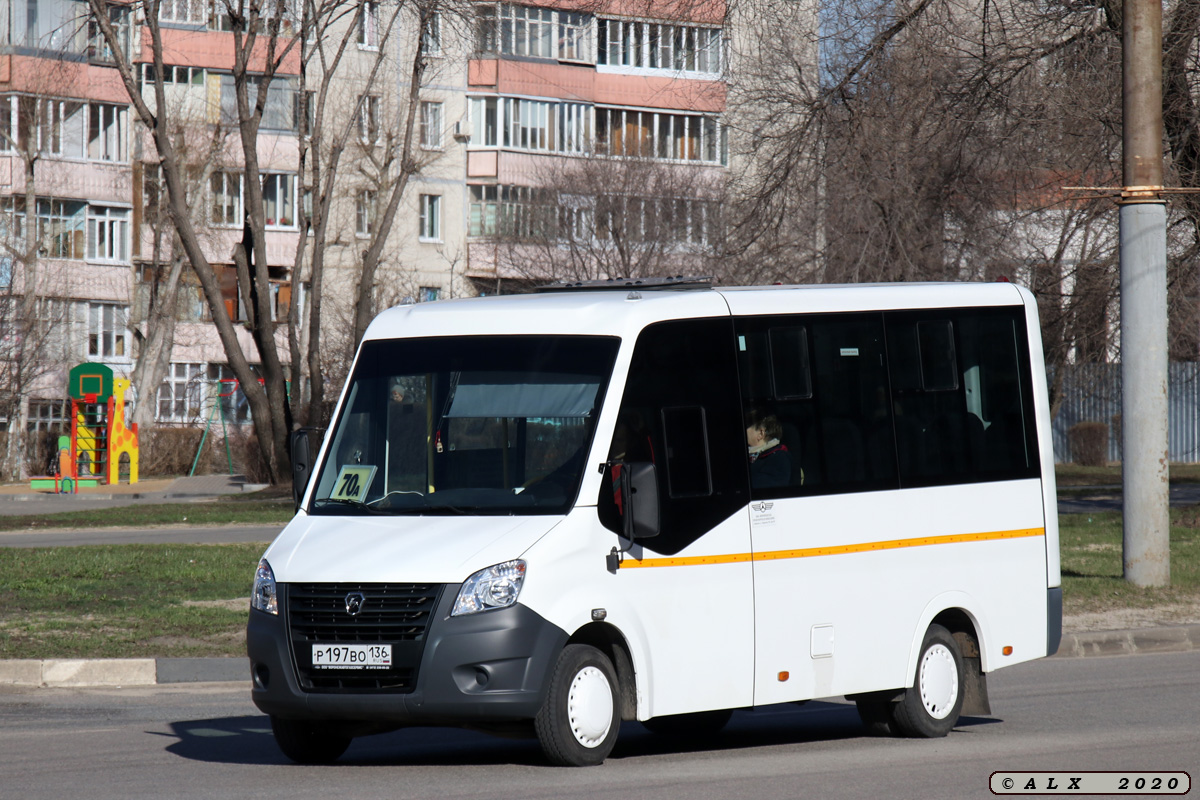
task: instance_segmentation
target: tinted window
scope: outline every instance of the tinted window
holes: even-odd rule
[[[616,460],[653,462],[657,467],[662,531],[658,537],[641,542],[648,550],[668,554],[678,552],[744,506],[748,498],[748,478],[744,430],[739,399],[732,323],[728,318],[672,321],[649,326],[639,335],[632,358],[610,457]],[[619,530],[610,487],[605,486],[600,493],[600,516],[607,528]]]
[[[1023,309],[961,309],[915,312],[888,312],[886,319],[901,486],[917,486],[1034,477],[1040,474],[1036,444],[1028,352]]]
[[[1028,352],[1023,308],[1000,308],[744,318],[736,320],[740,388],[747,413],[776,420],[782,450],[790,460],[789,485],[752,488],[754,497],[796,496],[1035,477],[1039,474]]]
[[[895,488],[895,458],[889,406],[881,313],[798,317],[748,318],[738,320],[739,363],[744,403],[756,417],[776,419],[783,449],[768,458],[788,457],[791,462],[788,486],[751,489],[756,498]]]

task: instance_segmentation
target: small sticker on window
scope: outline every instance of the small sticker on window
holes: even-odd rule
[[[840,348],[840,355],[844,357],[855,357],[859,356],[859,348]]]
[[[746,345],[746,340],[744,335],[739,335],[738,340],[739,352],[745,352],[747,348]]]
[[[377,468],[373,466],[346,465],[342,467],[336,480],[334,488],[329,499],[361,503],[369,488]]]

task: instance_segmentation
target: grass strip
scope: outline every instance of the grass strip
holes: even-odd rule
[[[0,550],[0,659],[223,656],[243,655],[248,602],[254,570],[266,544],[209,545],[123,545]]]
[[[1121,465],[1117,464],[1095,467],[1083,466],[1069,463],[1055,465],[1056,483],[1059,488],[1085,486],[1107,486],[1120,487],[1122,483]],[[1200,483],[1200,463],[1171,463],[1169,467],[1169,479],[1172,484],[1189,483]]]
[[[1133,585],[1123,579],[1122,522],[1120,512],[1060,515],[1060,552],[1065,614],[1100,612],[1125,608],[1142,608],[1171,603],[1187,603],[1200,601],[1200,507],[1171,509],[1170,550],[1171,586],[1163,588],[1144,588]]]
[[[218,526],[232,524],[284,524],[293,517],[293,505],[290,498],[248,502],[244,500],[207,500],[188,503],[169,503],[146,505],[137,503],[100,510],[6,516],[0,516],[0,530],[104,528],[109,527],[134,528],[186,525],[205,526]]]

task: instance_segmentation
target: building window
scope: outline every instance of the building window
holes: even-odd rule
[[[32,432],[59,433],[69,430],[69,404],[60,399],[31,399],[28,406],[27,431]]]
[[[72,350],[71,334],[73,329],[71,324],[72,308],[75,304],[68,300],[56,298],[38,298],[35,302],[35,313],[40,356],[57,361],[66,361],[79,354]]]
[[[359,190],[356,196],[356,234],[364,236],[370,236],[375,232],[377,205],[377,193],[372,190]]]
[[[127,310],[125,306],[109,303],[90,303],[88,321],[88,355],[104,358],[124,358],[127,353],[127,339],[126,320]]]
[[[116,62],[113,51],[108,45],[97,19],[94,14],[89,17],[88,32],[87,55],[90,60],[108,63]],[[128,55],[130,38],[130,9],[126,6],[109,6],[109,19],[117,39],[119,49],[121,53]]]
[[[209,8],[209,0],[162,0],[159,11],[159,18],[161,22],[195,25],[196,24],[204,25],[208,17]]]
[[[420,201],[419,237],[422,241],[440,241],[441,236],[440,221],[440,206],[441,196],[421,194]]]
[[[441,149],[443,145],[443,135],[442,114],[443,104],[439,102],[422,102],[420,108],[421,113],[420,122],[420,143],[423,148],[432,149]]]
[[[378,142],[380,127],[380,112],[381,98],[377,95],[363,95],[361,100],[356,120],[360,142],[366,145],[373,145]]]
[[[379,44],[379,2],[375,0],[363,0],[360,4],[360,16],[358,30],[357,41],[360,47],[376,48]]]
[[[470,98],[469,103],[469,112],[471,127],[471,145],[477,147],[494,147],[498,145],[497,111],[499,99],[494,97],[488,98]]]
[[[208,21],[208,27],[212,30],[231,32],[235,30],[234,19],[227,13],[228,7],[225,0],[213,0],[211,16]],[[290,36],[299,25],[300,16],[299,3],[295,0],[284,0],[278,31],[278,36]],[[260,17],[254,31],[260,35],[270,35],[270,22],[275,18],[279,8],[278,0],[270,0],[270,2],[263,2],[259,10]],[[247,4],[245,17],[238,29],[248,32],[249,3]],[[239,4],[235,1],[232,5],[236,10]]]
[[[469,236],[488,236],[497,234],[497,222],[499,187],[495,185],[473,185],[469,187],[471,196],[469,212]]]
[[[16,132],[18,127],[16,121],[17,97],[13,95],[0,95],[0,152],[12,152],[16,150]]]
[[[83,202],[39,199],[37,203],[39,254],[46,258],[57,259],[83,259],[85,255],[85,234],[86,206]]]
[[[88,158],[95,160],[116,161],[127,161],[127,154],[125,140],[126,118],[128,111],[126,107],[107,104],[91,104],[89,113]]]
[[[202,416],[203,388],[202,377],[204,373],[204,364],[196,363],[172,363],[158,390],[157,421],[162,422],[187,423],[198,422]]]
[[[212,225],[225,226],[241,226],[243,222],[242,199],[242,177],[241,173],[225,172],[213,172],[210,179],[211,198],[210,217]]]
[[[588,62],[592,60],[590,41],[591,16],[576,12],[558,11],[558,17],[559,29],[557,58],[561,60]]]
[[[163,82],[165,86],[192,87],[206,87],[206,78],[207,72],[204,68],[175,65],[165,65],[163,69]],[[155,83],[156,70],[153,63],[142,64],[142,76],[143,85],[151,85]]]
[[[297,175],[281,173],[263,175],[263,190],[264,212],[267,228],[294,228],[296,222],[295,211],[297,184]]]
[[[440,291],[440,287],[420,287],[419,292],[421,302],[431,302],[439,300]]]
[[[499,11],[499,52],[510,55],[590,62],[592,58],[590,40],[591,16],[580,13],[514,5],[502,4]],[[497,52],[494,18],[491,14],[476,15],[476,46],[483,52]]]
[[[293,78],[274,77],[270,83],[260,125],[263,130],[296,132],[298,128],[298,119],[296,115],[299,105],[296,95],[298,91],[298,81]],[[222,123],[229,125],[237,125],[239,118],[238,114],[236,85],[232,74],[221,74],[220,109]],[[252,110],[255,106],[261,81],[258,77],[251,77],[247,88],[248,100]]]
[[[727,164],[727,140],[725,128],[713,117],[698,115],[661,113],[614,108],[596,108],[596,151],[600,155],[649,157],[675,161],[696,161],[715,164]]]
[[[441,27],[440,16],[439,12],[433,12],[426,21],[421,38],[421,54],[427,56],[440,56],[442,49]]]
[[[475,9],[475,50],[477,55],[494,54],[498,52],[497,8],[492,5],[476,4]]]
[[[521,149],[583,155],[590,151],[592,107],[588,104],[491,97],[469,99],[469,110],[472,128],[472,146],[501,146]]]
[[[93,206],[88,211],[87,260],[125,263],[129,262],[128,249],[129,209]]]
[[[600,65],[667,70],[711,75],[721,72],[723,62],[721,29],[623,20],[599,19],[597,23],[597,44],[596,63]]]
[[[16,136],[18,149],[24,150],[30,147],[43,154],[77,158],[83,158],[86,135],[87,104],[75,101],[38,98],[31,96],[18,96],[16,100]]]

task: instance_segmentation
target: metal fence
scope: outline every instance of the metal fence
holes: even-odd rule
[[[1120,364],[1084,364],[1064,367],[1061,404],[1052,426],[1056,462],[1072,461],[1067,433],[1071,427],[1080,422],[1102,422],[1109,426],[1108,460],[1115,461],[1121,460],[1120,425],[1121,403],[1121,385]],[[1182,362],[1170,364],[1168,374],[1168,452],[1170,462],[1200,463],[1200,363]]]

